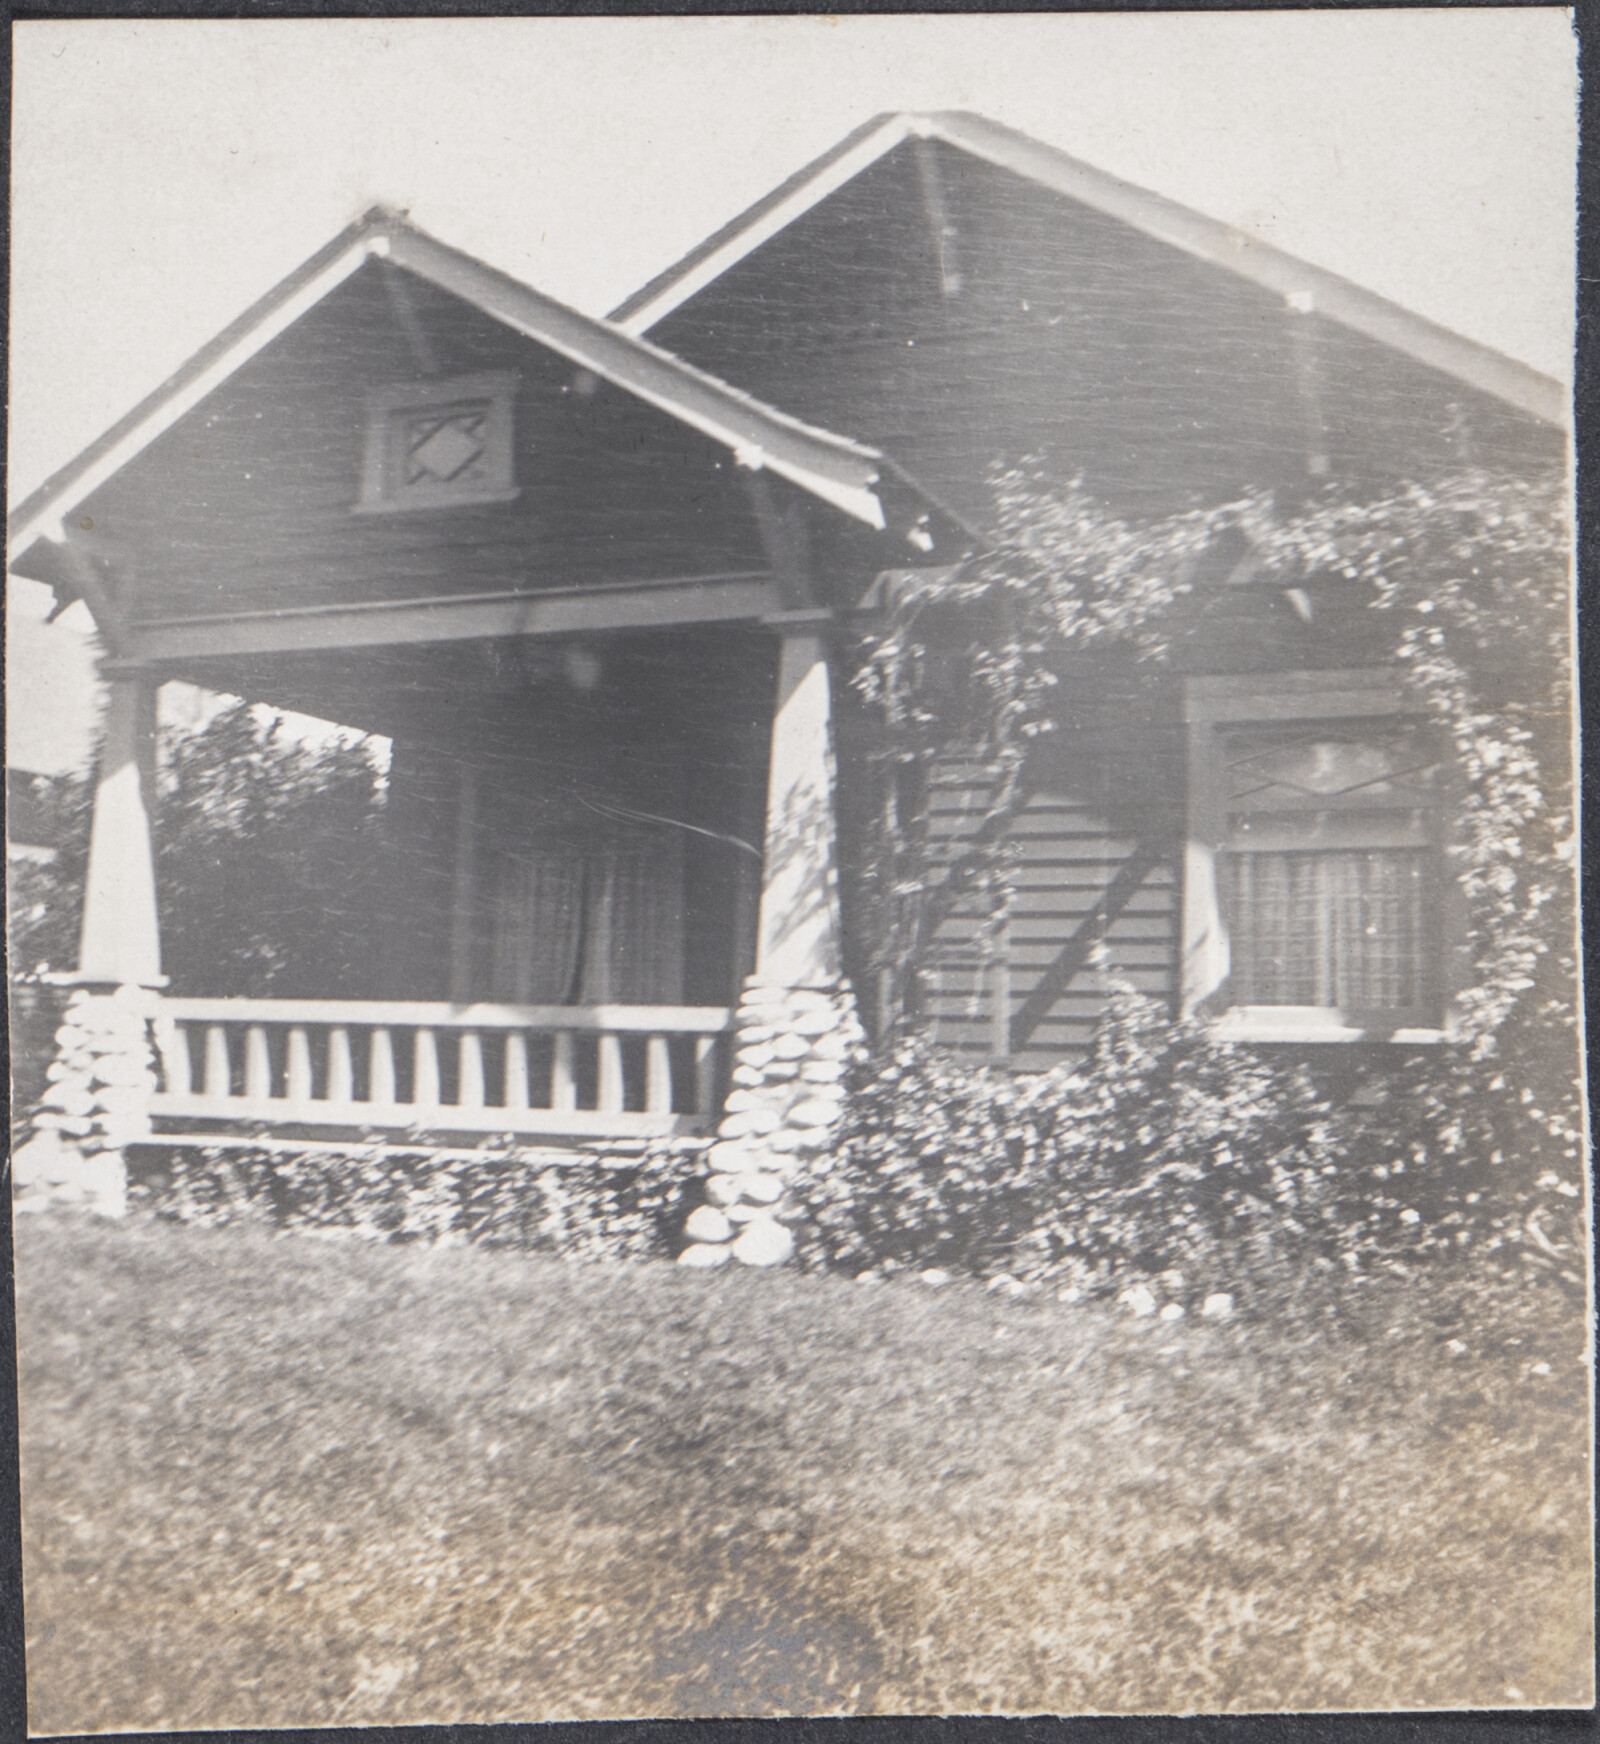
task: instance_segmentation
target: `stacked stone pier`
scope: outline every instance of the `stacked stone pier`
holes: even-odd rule
[[[681,1265],[716,1268],[733,1260],[760,1267],[780,1264],[793,1253],[793,1238],[785,1223],[785,1189],[804,1160],[831,1145],[843,1107],[844,1069],[863,1037],[850,986],[843,976],[837,872],[834,756],[826,611],[784,613],[770,754],[762,882],[754,973],[744,984],[735,1030],[735,1062],[702,1206],[687,1219]]]
[[[791,1257],[794,1239],[786,1224],[785,1191],[799,1166],[832,1144],[843,1107],[843,1080],[850,1058],[864,1040],[849,984],[841,980],[830,987],[780,988],[753,978],[746,984],[738,1016],[732,1085],[716,1142],[710,1151],[706,1203],[691,1214],[684,1229],[690,1243],[679,1256],[681,1265],[715,1268],[732,1260],[757,1267],[779,1264]]]
[[[12,1159],[17,1209],[27,1211],[56,1205],[76,1206],[118,1218],[125,1213],[126,1189],[123,1149],[150,1134],[149,1098],[157,1083],[151,1029],[159,1023],[159,995],[147,988],[127,984],[114,990],[76,989],[69,998],[56,1036],[57,1054],[48,1069],[48,1086],[32,1122],[32,1135]]]

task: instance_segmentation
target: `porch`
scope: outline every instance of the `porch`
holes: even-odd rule
[[[18,569],[89,605],[105,642],[108,700],[94,795],[79,951],[45,1119],[53,1141],[97,1157],[149,1136],[525,1135],[578,1142],[702,1133],[749,1142],[716,1164],[741,1177],[826,1136],[854,1014],[842,976],[830,663],[836,629],[899,542],[877,494],[878,453],[798,423],[383,218],[371,219],[258,311],[14,524]],[[155,697],[172,680],[388,740],[384,821],[334,902],[312,866],[265,889],[248,872],[189,880],[163,907]],[[762,1075],[734,1052],[743,1029],[778,1034],[801,1051]],[[895,528],[928,517],[913,486],[894,485]],[[809,1058],[825,1027],[844,1037],[834,1058]],[[240,948],[269,929],[288,952]],[[301,850],[281,834],[279,871]]]
[[[104,1142],[186,1137],[356,1140],[382,1134],[433,1144],[493,1135],[573,1144],[714,1136],[724,1121],[751,984],[827,1002],[838,975],[827,647],[811,616],[793,624],[708,623],[642,632],[629,626],[576,639],[432,641],[360,651],[333,663],[295,648],[183,664],[185,678],[385,735],[392,739],[380,825],[355,899],[328,905],[314,864],[293,886],[277,932],[303,931],[296,954],[262,977],[229,945],[260,925],[261,890],[237,868],[206,886],[217,896],[163,912],[155,842],[155,700],[162,670],[111,671],[111,705],[95,799],[79,970],[63,979],[94,997],[69,1009],[62,1071],[94,1108],[58,1110],[63,1139],[86,1123]],[[278,850],[291,861],[312,851],[286,839]]]
[[[276,920],[261,919],[262,891],[236,868],[214,880],[214,902],[151,915],[118,892],[109,911],[97,892],[87,921],[128,943],[128,926],[148,932],[166,973],[153,1032],[156,1080],[147,1110],[158,1134],[271,1131],[302,1136],[502,1134],[576,1140],[666,1137],[714,1131],[729,1084],[733,1025],[742,985],[756,967],[777,637],[752,626],[705,624],[662,634],[622,630],[539,644],[500,639],[367,650],[335,667],[298,652],[188,668],[189,675],[388,736],[391,747],[371,864],[331,911],[313,845],[281,842]],[[265,976],[232,944],[263,928],[291,945]],[[128,718],[149,720],[149,678]],[[101,795],[107,833],[116,827],[113,789]],[[123,837],[118,872],[140,846]],[[147,723],[134,753],[148,763]],[[284,898],[283,863],[297,872]]]

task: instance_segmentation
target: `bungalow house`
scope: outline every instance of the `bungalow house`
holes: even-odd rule
[[[1292,495],[1328,478],[1385,481],[1474,461],[1529,477],[1566,465],[1566,398],[1560,384],[1337,277],[977,116],[880,116],[724,228],[603,321],[584,317],[379,211],[366,216],[238,321],[10,517],[11,568],[91,607],[110,687],[68,1043],[80,1066],[153,1025],[158,1064],[107,1111],[86,1090],[53,1118],[61,1140],[108,1151],[144,1131],[515,1133],[555,1143],[720,1132],[710,1166],[770,1198],[785,1155],[827,1142],[842,1053],[875,1012],[852,859],[864,774],[840,649],[893,588],[956,565],[990,542],[995,466],[1027,456],[1128,516],[1155,516],[1265,488]],[[1252,1035],[1314,1045],[1439,1034],[1452,980],[1429,760],[1367,628],[1338,602],[1255,582],[1241,563],[1170,673],[1074,667],[1016,823],[1019,895],[998,962],[958,913],[935,948],[928,1016],[947,1047],[1035,1070],[1082,1046],[1106,993],[1091,942],[1142,988]],[[166,984],[151,853],[153,693],[174,677],[385,735],[393,741],[385,862],[372,868],[373,949],[361,996],[256,999]],[[953,767],[926,798],[935,832],[956,843],[972,820],[975,775]]]

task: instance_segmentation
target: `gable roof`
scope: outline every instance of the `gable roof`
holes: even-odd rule
[[[770,469],[876,529],[884,526],[883,508],[873,490],[884,461],[876,450],[795,419],[607,322],[580,313],[419,230],[400,215],[375,207],[276,286],[79,455],[30,494],[8,518],[8,559],[40,537],[60,538],[61,518],[373,257],[383,258],[462,298],[496,320],[729,448],[742,466]]]
[[[1281,296],[1301,310],[1312,310],[1559,428],[1568,425],[1568,393],[1562,383],[1490,347],[1479,344],[1350,281],[1159,194],[1144,189],[1001,124],[961,110],[925,114],[893,113],[877,116],[742,213],[612,311],[610,319],[631,335],[642,334],[754,250],[909,138],[936,140],[1042,185]]]

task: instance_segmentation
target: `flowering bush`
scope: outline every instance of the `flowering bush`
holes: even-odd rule
[[[862,638],[854,685],[875,725],[876,821],[860,851],[859,903],[873,941],[871,964],[903,1017],[915,1018],[930,946],[939,925],[957,909],[980,918],[979,940],[994,943],[1013,896],[1010,827],[1026,800],[1029,751],[1056,728],[1052,705],[1063,655],[1101,649],[1157,668],[1181,668],[1240,589],[1315,591],[1329,617],[1360,633],[1366,663],[1386,661],[1448,735],[1465,789],[1452,854],[1468,911],[1476,982],[1458,997],[1462,1034],[1484,1052],[1515,1007],[1525,1019],[1540,960],[1555,950],[1562,957],[1540,1020],[1563,1024],[1572,1051],[1573,811],[1571,792],[1572,548],[1564,479],[1528,481],[1476,470],[1371,496],[1336,484],[1289,514],[1266,492],[1148,522],[1124,521],[1080,491],[1019,466],[995,475],[997,533],[991,550],[890,593],[886,621]],[[932,770],[952,759],[989,773],[987,804],[952,857],[930,854],[925,796]]]
[[[447,1153],[354,1147],[349,1150],[168,1146],[157,1143],[134,1152],[135,1195],[157,1216],[183,1222],[215,1225],[248,1222],[368,1239],[471,1242],[546,1252],[577,1259],[669,1257],[675,1252],[683,1219],[695,1197],[690,1184],[704,1171],[699,1147],[664,1147],[627,1159],[579,1153],[569,1162],[543,1153]]]

